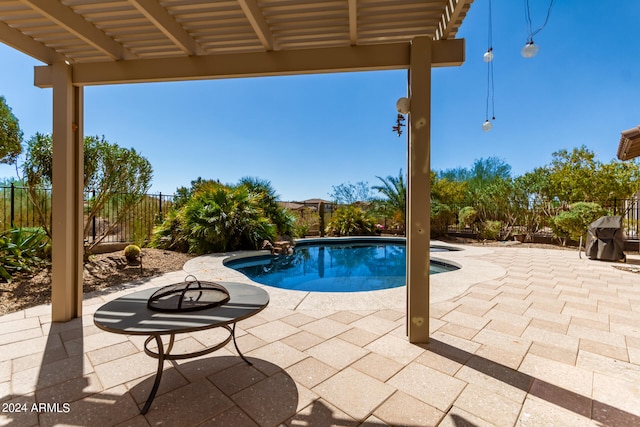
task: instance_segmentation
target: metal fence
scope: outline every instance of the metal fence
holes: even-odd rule
[[[142,242],[150,238],[154,226],[162,221],[164,214],[172,208],[174,195],[159,194],[147,194],[130,210],[123,212],[123,195],[114,195],[98,214],[91,217],[88,214],[92,201],[96,196],[94,192],[87,192],[84,197],[86,233],[85,240],[92,245],[98,238],[108,242]],[[0,231],[15,227],[33,227],[50,226],[51,214],[51,189],[36,189],[30,197],[28,188],[12,184],[8,186],[0,186]],[[640,204],[637,199],[626,199],[600,203],[613,215],[623,215],[623,226],[628,239],[638,239],[640,235]],[[282,202],[282,205],[297,213],[298,217],[309,222],[310,234],[318,233],[319,206],[318,202]],[[525,213],[537,218],[536,233],[551,233],[550,219],[567,207],[546,205],[532,208]],[[340,206],[330,202],[324,202],[324,224],[328,223],[335,212]],[[461,225],[454,219],[448,227],[449,231],[474,231]],[[377,221],[387,229],[391,227],[390,218],[381,217]],[[514,224],[519,227],[526,224]],[[37,199],[35,204],[33,198]]]
[[[510,227],[515,230],[521,229],[531,233],[552,236],[552,219],[561,212],[566,211],[570,205],[558,205],[549,203],[547,204],[534,206],[519,213],[517,216],[520,221],[515,221]],[[638,199],[617,199],[598,203],[612,215],[621,215],[623,218],[623,229],[628,239],[633,240],[638,239],[640,235],[640,204]],[[469,232],[474,233],[479,231],[472,226],[466,226],[454,220],[448,225],[448,230],[452,232]],[[482,216],[502,221],[508,223],[504,217],[498,218],[491,218],[492,215]],[[459,206],[452,209],[457,218],[457,212],[464,206]],[[480,205],[476,207],[478,211],[483,211],[484,207]],[[527,220],[531,221],[531,224],[527,225]]]
[[[85,240],[90,244],[99,239],[106,242],[117,242],[144,241],[150,238],[154,226],[162,221],[164,214],[172,207],[174,195],[159,194],[147,194],[131,209],[125,212],[123,208],[125,195],[114,194],[97,215],[89,216],[89,209],[96,196],[94,190],[84,193],[85,229]],[[29,195],[29,188],[13,184],[9,186],[0,186],[0,231],[15,227],[50,227],[51,221],[51,189],[35,189],[33,195]]]

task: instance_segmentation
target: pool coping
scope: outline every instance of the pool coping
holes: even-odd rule
[[[224,265],[225,260],[237,259],[270,253],[267,251],[238,251],[234,252],[202,255],[188,261],[183,268],[188,274],[194,274],[199,280],[228,281],[252,284],[268,290],[271,307],[293,310],[357,310],[406,309],[406,291],[405,287],[363,292],[315,292],[279,289],[255,282],[243,274]],[[461,247],[438,241],[432,241],[432,245],[455,249],[447,252],[438,252],[432,259],[450,263],[462,267],[458,270],[430,275],[430,302],[435,303],[451,299],[460,296],[474,284],[501,277],[506,274],[506,270],[498,265],[476,258],[491,253],[490,249],[479,247]],[[398,238],[379,237],[375,240],[389,240]],[[346,241],[348,238],[339,238]]]

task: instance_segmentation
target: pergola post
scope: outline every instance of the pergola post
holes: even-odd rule
[[[83,88],[72,86],[72,67],[64,62],[56,62],[52,66],[53,100],[53,137],[52,194],[52,322],[64,322],[82,315],[83,235],[83,189],[84,185],[83,160]]]
[[[414,343],[427,343],[429,338],[430,278],[429,274],[430,258],[429,252],[430,242],[430,138],[431,116],[431,71],[432,39],[425,37],[418,37],[413,40],[410,50],[409,83],[410,112],[408,123],[408,162],[406,235],[407,258],[407,317],[409,342]]]

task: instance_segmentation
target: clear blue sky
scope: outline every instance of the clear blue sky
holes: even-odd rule
[[[245,175],[270,180],[282,200],[298,200],[317,197],[328,198],[334,185],[364,181],[372,185],[379,183],[376,176],[397,175],[401,168],[406,172],[406,133],[399,138],[391,130],[396,117],[395,101],[406,94],[406,71],[397,71],[174,83],[89,87],[85,89],[85,135],[104,135],[110,142],[135,149],[149,159],[154,169],[152,192],[171,193],[200,176],[233,183]],[[435,69],[432,75],[432,169],[470,167],[476,159],[498,156],[511,165],[514,177],[550,162],[553,151],[587,145],[603,162],[615,158],[620,132],[640,124],[640,36],[637,31],[640,1],[556,0],[547,26],[534,38],[541,52],[533,59],[523,59],[519,53],[528,36],[523,1],[493,0],[493,36],[496,121],[491,132],[483,132],[487,83],[487,66],[481,58],[488,46],[488,0],[475,0],[457,36],[466,38],[467,56],[464,66]],[[26,140],[37,132],[51,133],[51,90],[33,87],[33,66],[42,64],[0,43],[0,91],[19,120]],[[542,25],[549,4],[547,0],[530,0],[534,28]],[[14,167],[0,166],[0,177],[15,176]]]

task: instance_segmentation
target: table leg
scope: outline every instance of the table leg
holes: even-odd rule
[[[233,338],[233,342],[236,349],[236,350],[241,358],[248,364],[251,365],[253,365],[249,360],[244,357],[239,348],[236,341],[235,334],[236,323],[233,323],[232,331],[231,334]]]
[[[153,338],[155,337],[158,349],[157,354],[158,362],[158,366],[156,375],[154,383],[152,389],[142,410],[141,409],[141,414],[145,414],[148,412],[158,390],[162,375],[163,371],[164,357],[164,350],[162,340],[160,335],[156,335],[148,338],[145,344],[145,349],[147,343]],[[173,336],[172,334],[170,345],[174,344],[173,343]]]

